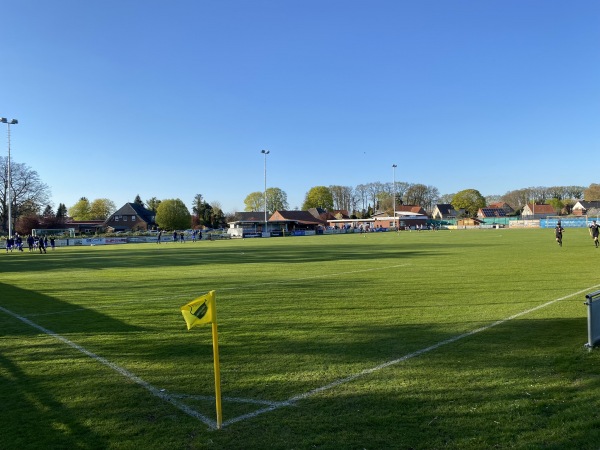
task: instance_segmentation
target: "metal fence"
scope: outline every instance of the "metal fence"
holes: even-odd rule
[[[597,344],[600,339],[600,291],[596,291],[586,295],[586,302],[584,303],[588,308],[588,342],[584,345],[590,349]]]

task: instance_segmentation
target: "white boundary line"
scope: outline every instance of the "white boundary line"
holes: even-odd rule
[[[519,317],[549,306],[560,301],[588,292],[593,289],[597,289],[600,285],[598,284],[537,306],[471,331],[461,334],[408,354],[397,359],[392,360],[332,382],[304,393],[293,396],[287,400],[250,413],[239,416],[223,422],[222,426],[225,427],[237,422],[247,419],[253,418],[264,413],[272,411],[285,406],[291,406],[300,400],[308,398],[325,391],[355,380],[362,377],[379,371],[385,368],[395,365],[457,341],[487,330]]]
[[[590,287],[550,301],[479,328],[453,337],[395,359],[388,361],[376,366],[334,381],[325,385],[291,397],[284,401],[276,402],[235,398],[224,398],[229,401],[268,405],[256,411],[233,418],[222,423],[222,428],[246,419],[250,419],[267,412],[273,411],[282,407],[292,406],[299,401],[355,380],[362,377],[422,355],[446,345],[487,330],[519,317],[549,306],[555,303],[598,288],[599,284]],[[100,363],[110,368],[149,391],[153,395],[172,404],[185,413],[203,422],[211,429],[218,429],[215,421],[201,414],[178,400],[178,398],[211,399],[215,397],[195,396],[176,394],[167,394],[125,369],[90,351],[60,335],[35,323],[28,319],[0,306],[0,310],[30,326],[62,342],[86,355]]]
[[[9,315],[38,330],[62,342],[117,372],[126,378],[144,388],[153,395],[172,404],[185,413],[201,421],[214,430],[217,428],[217,422],[199,413],[170,395],[153,386],[147,382],[125,369],[92,352],[62,336],[33,322],[28,319],[0,306],[0,310]]]

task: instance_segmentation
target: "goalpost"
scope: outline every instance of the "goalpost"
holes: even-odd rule
[[[562,226],[566,228],[589,228],[589,227],[595,219],[600,224],[600,216],[598,215],[565,216],[549,215],[544,219],[545,226],[551,228],[555,227],[560,220]]]
[[[69,228],[65,229],[32,229],[32,236],[61,236],[65,235],[71,238],[75,237],[75,228]]]

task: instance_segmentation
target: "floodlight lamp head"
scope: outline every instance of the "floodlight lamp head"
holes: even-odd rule
[[[14,119],[13,118],[10,122],[10,124],[18,124],[18,120]]]
[[[397,168],[397,165],[395,164],[392,165],[393,168]]]
[[[265,155],[270,153],[270,151],[268,150],[263,150],[265,149],[261,150],[261,153],[265,154]]]
[[[7,118],[2,117],[1,119],[0,117],[0,123],[6,123],[8,122]]]

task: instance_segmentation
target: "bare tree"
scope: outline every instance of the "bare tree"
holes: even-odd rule
[[[397,201],[401,204],[405,203],[404,198],[405,200],[406,193],[411,185],[407,182],[396,182],[396,195],[397,199],[400,199]]]
[[[328,187],[330,188],[332,194],[334,202],[334,209],[339,210],[343,210],[352,211],[353,195],[353,189],[347,186],[333,185]]]
[[[368,186],[364,184],[360,184],[356,186],[354,191],[356,203],[361,205],[361,213],[363,213],[367,210],[368,202]]]
[[[50,190],[48,186],[42,182],[37,172],[24,164],[11,161],[11,184],[10,188],[11,208],[11,213],[15,222],[19,217],[25,213],[29,213],[33,210],[39,215],[45,206],[50,204]],[[0,194],[1,224],[3,229],[7,229],[8,221],[8,169],[7,158],[0,158]]]
[[[566,193],[567,191],[568,198],[576,200],[582,199],[584,195],[585,187],[581,186],[567,186],[566,189]]]
[[[432,186],[427,186],[427,189],[423,201],[421,205],[425,210],[431,213],[434,209],[434,205],[437,204],[438,200],[440,196],[439,191],[436,187]]]
[[[424,203],[427,196],[427,186],[423,184],[412,184],[408,189],[406,193],[406,203],[410,205],[421,205]]]
[[[373,206],[373,210],[376,211],[379,207],[380,193],[384,191],[384,187],[383,183],[379,182],[372,182],[367,185],[367,190],[369,198]]]

